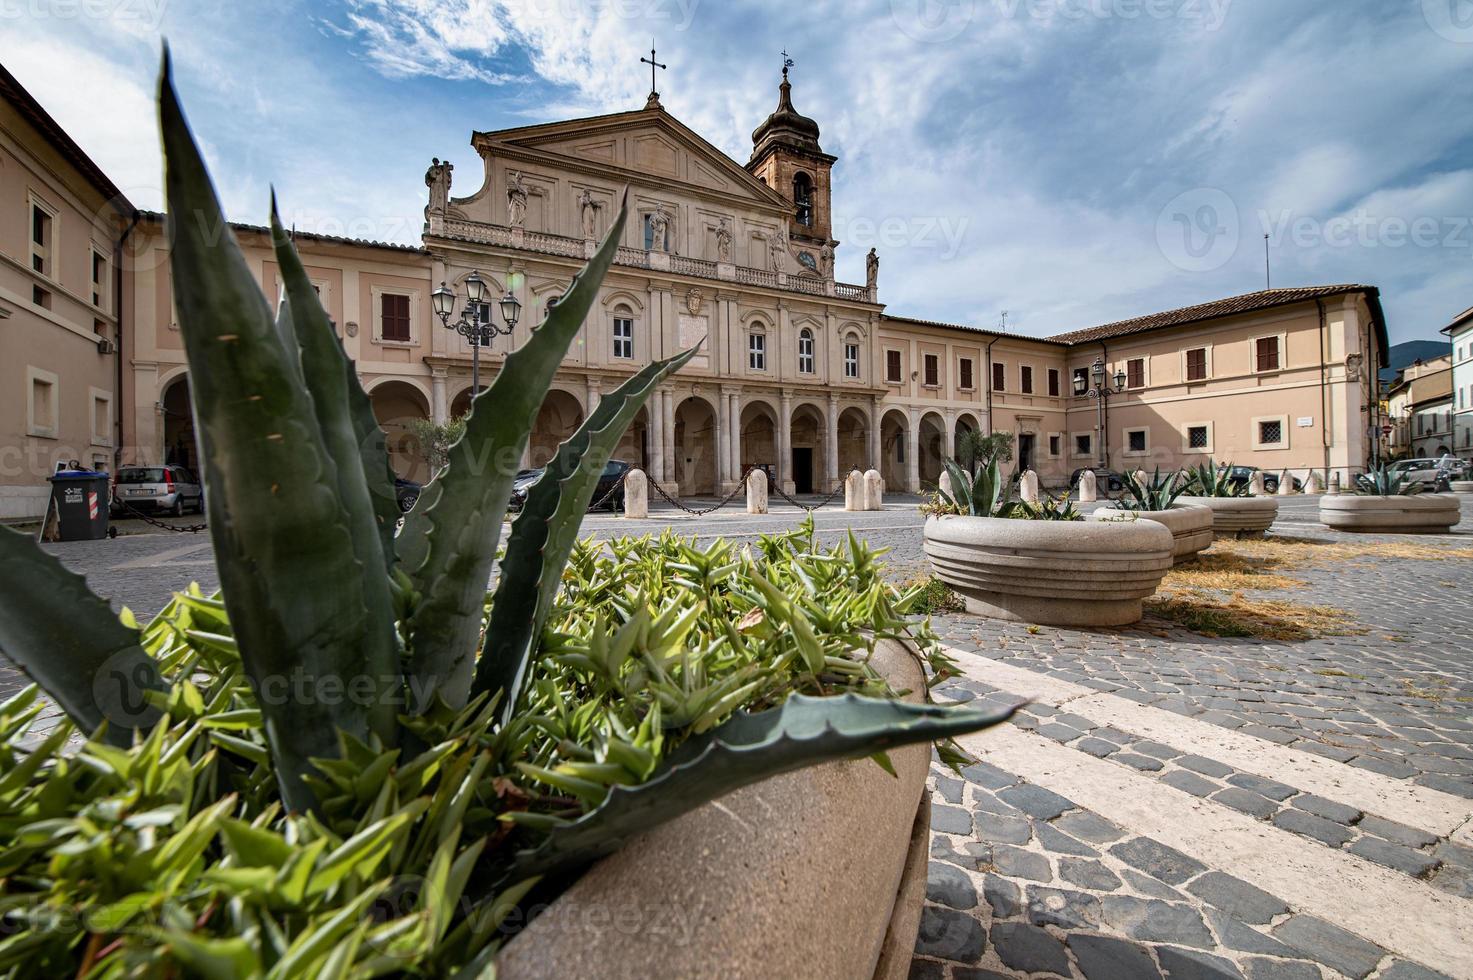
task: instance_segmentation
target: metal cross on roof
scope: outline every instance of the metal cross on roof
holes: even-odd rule
[[[641,57],[640,62],[651,65],[651,96],[656,95],[656,69],[667,69],[667,65],[655,61],[656,51],[652,43],[652,48],[648,59]]]
[[[786,75],[788,69],[795,66],[795,62],[784,49],[781,53],[783,60],[783,72]]]

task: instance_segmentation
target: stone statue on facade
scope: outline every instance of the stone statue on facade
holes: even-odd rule
[[[728,219],[722,218],[720,226],[716,229],[717,261],[724,263],[732,263],[732,256],[733,236]]]
[[[781,232],[774,232],[768,235],[768,246],[771,269],[775,272],[786,272],[786,250]]]
[[[665,211],[663,205],[659,205],[649,216],[649,224],[651,231],[652,249],[659,251],[668,251],[668,232],[671,221],[671,215]]]
[[[820,251],[819,270],[821,277],[826,280],[832,280],[834,276],[835,252],[831,244],[825,243]]]
[[[448,162],[442,162],[438,158],[434,158],[425,175],[425,182],[429,190],[429,199],[427,213],[444,213],[448,205],[453,165]]]
[[[513,171],[509,173],[507,195],[507,216],[508,224],[512,227],[520,227],[524,226],[527,209],[527,189],[522,180],[522,174],[518,171]]]
[[[876,250],[873,246],[869,251],[866,258],[866,282],[868,289],[872,291],[876,288],[879,265],[879,260]]]
[[[584,188],[578,202],[580,211],[582,234],[584,239],[595,239],[597,235],[597,212],[600,207],[599,203],[594,199],[590,191]]]

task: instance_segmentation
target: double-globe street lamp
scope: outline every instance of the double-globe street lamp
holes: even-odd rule
[[[1107,399],[1113,393],[1104,385],[1106,369],[1102,358],[1096,358],[1090,369],[1093,385],[1090,384],[1090,379],[1081,374],[1075,376],[1073,382],[1075,395],[1093,397],[1097,402],[1100,467],[1107,467],[1106,430],[1105,408]],[[1115,392],[1123,392],[1127,379],[1126,373],[1118,368],[1113,377]]]
[[[433,309],[445,327],[453,330],[468,340],[472,348],[472,375],[471,398],[479,394],[479,349],[490,345],[497,334],[511,336],[520,316],[521,304],[509,290],[498,303],[506,327],[498,327],[487,301],[487,283],[479,275],[478,271],[472,271],[466,279],[467,299],[465,307],[458,319],[451,322],[457,295],[444,281],[432,293]]]

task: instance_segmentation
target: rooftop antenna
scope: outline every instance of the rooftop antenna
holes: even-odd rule
[[[1270,236],[1266,233],[1264,237],[1265,264],[1266,290],[1272,290],[1269,246]]]
[[[1007,321],[1009,314],[1008,310],[1001,311],[1000,320],[999,332],[1006,332],[1007,326]]]

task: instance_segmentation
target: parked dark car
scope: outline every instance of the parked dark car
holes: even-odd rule
[[[114,516],[126,515],[130,509],[163,512],[178,516],[189,510],[204,514],[204,491],[199,479],[189,469],[174,465],[156,466],[126,466],[119,469],[114,483],[111,510]]]
[[[1250,484],[1254,473],[1259,471],[1258,467],[1241,465],[1231,467],[1230,478],[1235,485],[1246,486]],[[1271,494],[1277,493],[1280,483],[1281,474],[1268,471],[1264,471],[1264,484],[1266,493]],[[1293,489],[1297,492],[1303,491],[1303,482],[1297,478],[1293,478]]]
[[[632,464],[617,460],[610,460],[601,474],[590,503],[590,509],[599,508],[613,512],[623,509],[624,499],[623,480],[628,471],[633,468]],[[511,497],[508,504],[510,510],[519,512],[525,503],[529,489],[543,474],[543,468],[521,471],[514,481]]]
[[[1125,489],[1125,481],[1123,476],[1117,472],[1106,468],[1095,467],[1093,468],[1081,468],[1074,470],[1070,477],[1070,489],[1076,489],[1083,474],[1088,470],[1092,470],[1096,476],[1098,490],[1105,493],[1117,493]]]
[[[414,506],[418,499],[422,489],[422,485],[415,481],[400,477],[395,478],[395,491],[397,502],[401,512],[408,513]]]

